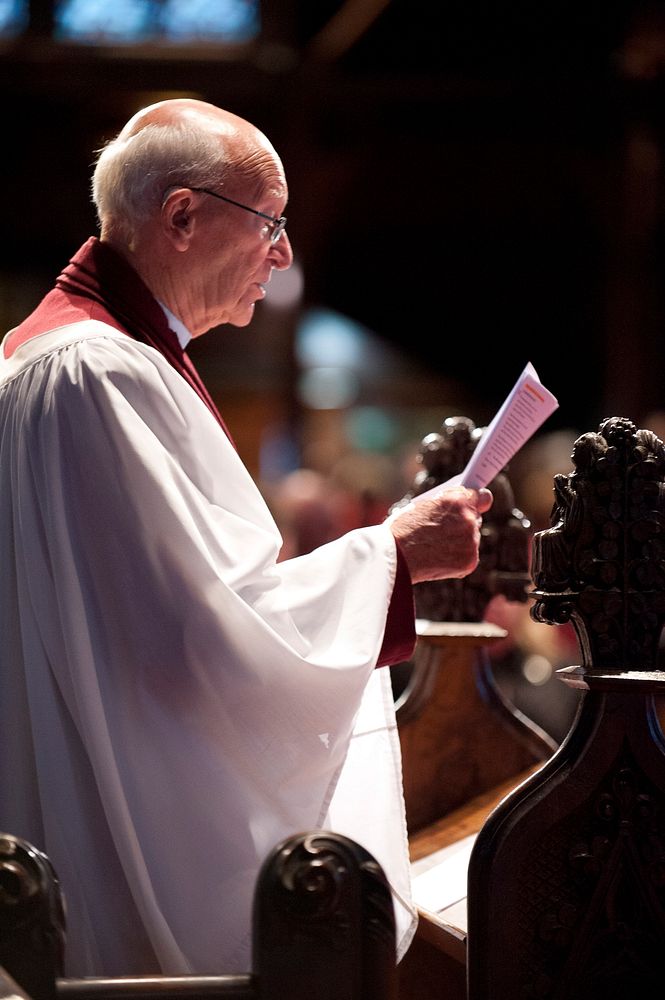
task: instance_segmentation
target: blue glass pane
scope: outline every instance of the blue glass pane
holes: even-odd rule
[[[0,0],[0,37],[5,38],[12,37],[20,33],[27,27],[28,19],[28,0]]]
[[[161,15],[164,36],[177,41],[204,40],[246,41],[256,36],[259,29],[259,16],[257,0],[166,0]]]
[[[134,42],[146,39],[151,33],[155,15],[155,4],[150,0],[113,0],[113,4],[105,0],[61,0],[55,7],[55,26],[54,33],[56,38],[93,42]]]
[[[178,42],[201,41],[215,41],[238,42],[252,40],[258,33],[260,24],[259,11],[259,0],[112,0],[57,0],[55,8],[55,34],[56,38],[96,43],[136,43],[162,40]],[[0,0],[1,4],[10,0]]]

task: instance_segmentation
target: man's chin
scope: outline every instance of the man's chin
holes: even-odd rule
[[[250,323],[254,315],[255,307],[255,303],[251,303],[251,304],[235,311],[227,320],[228,324],[237,327],[245,327]]]

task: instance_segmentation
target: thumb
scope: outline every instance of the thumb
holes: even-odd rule
[[[493,503],[493,495],[489,489],[485,488],[481,488],[478,492],[478,499],[476,509],[479,514],[482,514],[489,510]]]

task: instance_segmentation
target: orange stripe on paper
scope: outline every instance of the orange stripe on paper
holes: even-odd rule
[[[525,389],[530,392],[541,402],[545,402],[545,398],[529,383],[525,383]]]

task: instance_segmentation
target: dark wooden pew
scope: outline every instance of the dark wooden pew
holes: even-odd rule
[[[401,723],[398,703],[398,722],[404,755],[405,798],[409,823],[414,898],[419,912],[419,925],[413,944],[399,966],[399,1000],[463,1000],[466,996],[467,927],[467,865],[473,841],[493,808],[511,790],[540,767],[554,752],[557,744],[505,699],[493,676],[485,649],[502,632],[489,623],[447,623],[422,621],[419,626],[419,636],[414,665],[416,675],[422,673],[423,696],[420,710]]]
[[[414,942],[399,967],[400,1000],[464,1000],[466,993],[466,874],[471,843],[499,799],[555,753],[555,740],[519,711],[498,686],[487,651],[506,632],[482,618],[492,597],[499,594],[514,602],[527,603],[530,582],[529,555],[532,534],[528,520],[516,507],[510,482],[505,470],[491,484],[495,503],[484,519],[479,568],[465,580],[431,582],[414,587],[418,616],[418,642],[412,662],[398,672],[396,691],[397,719],[403,758],[403,775],[415,899],[419,912],[419,926]],[[482,431],[464,416],[447,419],[439,432],[424,438],[419,455],[422,467],[406,500],[462,471]]]
[[[612,418],[574,444],[571,474],[555,476],[551,527],[533,537],[533,618],[545,625],[574,625],[582,664],[560,669],[560,679],[580,693],[579,708],[570,732],[558,748],[522,771],[458,804],[439,798],[440,818],[415,829],[411,837],[415,895],[420,900],[421,924],[415,943],[401,967],[400,1000],[646,1000],[663,995],[662,957],[665,949],[665,675],[661,634],[665,620],[665,446],[656,436],[621,418]],[[461,699],[463,722],[455,718],[453,701],[437,715],[460,736],[475,711],[476,727],[467,731],[469,751],[474,756],[480,724],[478,697],[454,679],[441,695],[431,683],[426,705],[432,697]],[[425,624],[420,643],[441,646],[440,677],[456,662],[451,626]],[[461,885],[459,901],[438,910],[435,891],[423,894],[421,883],[429,871],[443,898],[451,883]],[[478,652],[486,641],[480,624],[465,641],[477,647],[467,658],[467,677],[478,676]],[[435,772],[445,781],[450,760],[442,750]],[[481,750],[502,756],[499,736]],[[463,796],[465,782],[452,782],[453,797]],[[448,728],[438,729],[439,744],[446,743]],[[509,770],[516,760],[508,754],[504,759]],[[488,772],[497,778],[494,760]]]
[[[535,619],[553,625],[573,621],[580,647],[582,664],[561,670],[562,679],[582,691],[581,705],[572,731],[548,763],[504,799],[480,829],[471,855],[468,876],[468,1000],[648,1000],[662,996],[665,943],[665,740],[662,732],[664,677],[660,639],[665,619],[665,446],[655,435],[623,418],[608,418],[595,433],[584,434],[574,443],[572,474],[554,477],[556,500],[550,528],[534,536]]]
[[[66,941],[61,888],[48,858],[24,841],[9,835],[0,835],[0,973],[0,986],[21,1000],[68,1000],[299,1000],[397,1000],[394,912],[390,890],[381,867],[370,854],[350,839],[323,830],[293,836],[277,846],[264,863],[255,888],[253,919],[253,957],[251,974],[207,976],[66,979],[62,973]]]

